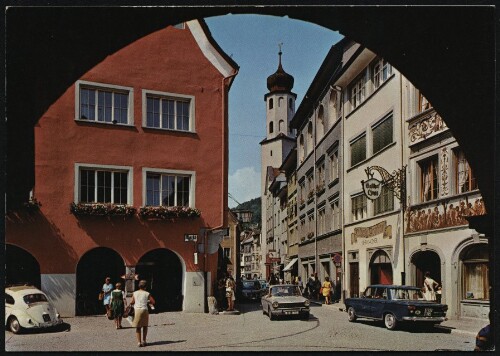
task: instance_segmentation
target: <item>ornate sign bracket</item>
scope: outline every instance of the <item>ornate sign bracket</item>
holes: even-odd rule
[[[394,170],[392,174],[382,167],[378,166],[372,166],[365,169],[368,179],[366,182],[362,180],[363,189],[368,198],[375,199],[379,196],[381,187],[378,187],[377,184],[386,186],[393,191],[396,196],[400,201],[404,210],[406,207],[406,201],[405,197],[406,193],[406,164],[400,169]],[[374,177],[374,171],[378,172],[382,179],[381,181],[375,178]]]

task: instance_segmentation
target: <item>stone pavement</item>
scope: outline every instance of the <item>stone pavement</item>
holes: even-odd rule
[[[489,321],[484,319],[464,318],[459,319],[450,319],[435,327],[442,328],[448,330],[452,333],[461,333],[476,336],[480,329],[487,325]],[[338,312],[344,312],[346,311],[344,303],[336,303],[327,305],[320,301],[311,300],[310,302],[332,310]]]

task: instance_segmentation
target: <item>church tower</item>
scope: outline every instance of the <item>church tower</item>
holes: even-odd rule
[[[296,94],[291,92],[294,82],[294,77],[285,72],[282,66],[281,59],[282,54],[280,45],[278,70],[267,78],[267,87],[269,92],[264,95],[266,110],[266,138],[260,142],[261,148],[261,212],[262,216],[261,245],[262,261],[261,265],[263,278],[268,278],[269,270],[266,271],[267,241],[269,236],[273,234],[272,198],[268,190],[270,184],[276,175],[284,160],[296,143],[296,137],[295,129],[290,129],[290,123],[295,113],[295,106]]]

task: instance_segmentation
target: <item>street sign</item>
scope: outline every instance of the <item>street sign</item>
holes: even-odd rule
[[[196,242],[197,240],[198,235],[196,234],[185,234],[184,237],[185,242],[192,242],[190,241]]]

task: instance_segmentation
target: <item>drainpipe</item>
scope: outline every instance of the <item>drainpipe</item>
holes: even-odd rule
[[[404,231],[404,216],[406,208],[406,165],[404,165],[404,161],[405,139],[405,133],[404,128],[405,126],[403,118],[403,82],[401,73],[399,73],[400,83],[400,120],[401,152],[401,166],[405,171],[401,171],[400,194],[401,199],[400,203],[401,213],[401,222],[400,226],[401,242],[403,252],[402,254],[403,270],[401,273],[401,284],[404,285],[406,284],[406,260],[405,255],[406,255]]]
[[[317,225],[318,224],[317,219],[317,195],[316,189],[317,185],[316,168],[316,147],[317,143],[316,137],[317,139],[316,128],[317,112],[316,109],[313,113],[313,188],[315,189],[314,194],[314,220],[315,222],[314,227],[315,249],[315,257],[316,275],[319,270],[319,261],[317,241],[317,234],[318,230]],[[319,279],[319,274],[318,277]]]

